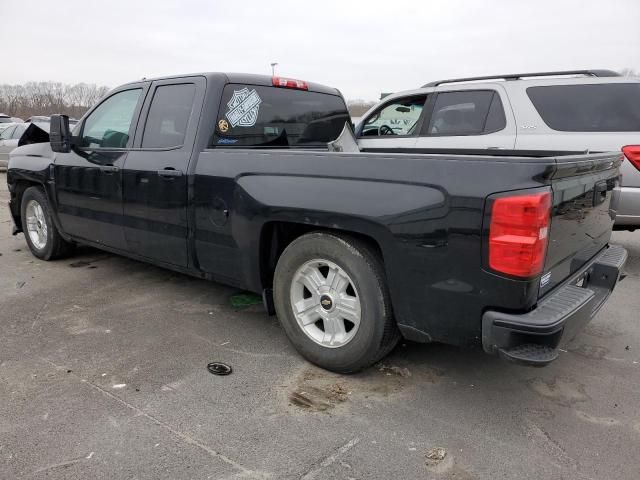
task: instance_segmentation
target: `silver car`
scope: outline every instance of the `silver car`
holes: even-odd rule
[[[359,148],[372,151],[407,149],[424,151],[450,149],[458,151],[485,149],[519,151],[525,156],[527,151],[624,151],[626,158],[621,169],[623,175],[620,202],[615,227],[626,229],[640,228],[640,79],[628,78],[607,70],[590,70],[504,75],[437,81],[425,85],[421,88],[389,95],[365,114],[356,128]]]
[[[29,125],[24,123],[13,123],[9,124],[0,124],[0,170],[5,170],[8,164],[9,153],[18,146],[18,141]]]

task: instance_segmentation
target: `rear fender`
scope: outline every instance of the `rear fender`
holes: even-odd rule
[[[399,321],[406,315],[400,301],[400,290],[406,276],[400,257],[405,256],[407,250],[425,241],[425,232],[437,229],[437,225],[448,209],[445,193],[439,189],[429,185],[346,178],[311,177],[288,175],[247,175],[238,178],[233,204],[235,212],[232,229],[239,248],[248,254],[244,259],[243,269],[251,287],[257,291],[262,290],[262,281],[260,277],[260,250],[261,233],[265,224],[276,221],[299,224],[346,233],[355,233],[369,238],[376,243],[382,254],[392,299],[399,306],[394,308]]]

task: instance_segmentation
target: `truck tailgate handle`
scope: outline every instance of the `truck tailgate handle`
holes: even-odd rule
[[[170,167],[162,170],[158,170],[157,173],[160,176],[169,179],[171,179],[175,177],[179,177],[183,175],[183,172]]]
[[[106,173],[108,174],[115,173],[119,171],[119,167],[111,165],[107,165],[105,166],[101,166],[100,169],[101,171]]]

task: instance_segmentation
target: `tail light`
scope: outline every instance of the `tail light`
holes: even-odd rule
[[[308,83],[300,80],[274,76],[272,79],[272,83],[274,87],[278,87],[295,89],[304,90],[308,90]]]
[[[489,236],[489,267],[495,271],[519,277],[528,278],[538,275],[542,272],[547,248],[551,206],[551,192],[542,192],[541,193],[500,197],[494,200],[492,208]]]
[[[627,159],[634,165],[636,169],[640,170],[640,145],[630,145],[622,147],[622,151]]]

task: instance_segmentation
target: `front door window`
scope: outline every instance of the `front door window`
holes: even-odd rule
[[[129,141],[132,121],[141,93],[143,89],[133,89],[117,93],[106,100],[91,113],[84,123],[81,146],[89,149],[106,148],[126,148]]]

